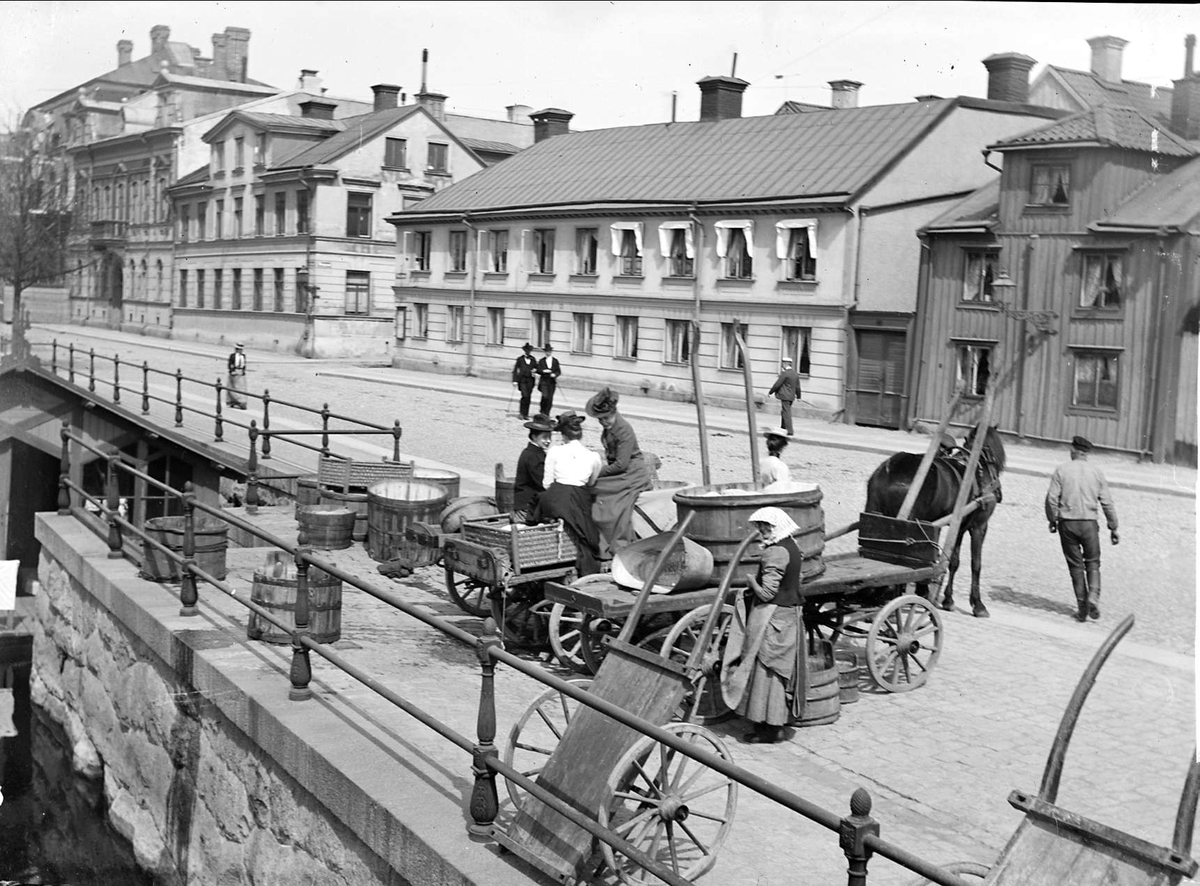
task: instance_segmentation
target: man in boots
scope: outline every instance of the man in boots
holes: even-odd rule
[[[1117,514],[1104,474],[1087,460],[1093,445],[1086,439],[1077,435],[1072,441],[1070,461],[1059,466],[1053,473],[1045,502],[1045,509],[1050,532],[1058,534],[1071,578],[1077,603],[1077,621],[1100,618],[1099,601],[1101,591],[1099,515],[1103,510],[1113,546],[1119,543]]]

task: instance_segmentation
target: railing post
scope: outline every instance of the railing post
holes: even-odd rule
[[[307,700],[312,697],[311,682],[311,667],[308,648],[302,644],[300,637],[309,635],[309,564],[307,558],[312,550],[301,546],[296,552],[295,559],[297,570],[297,588],[294,615],[295,629],[292,636],[292,648],[293,652],[290,672],[291,686],[288,699],[295,701]]]
[[[120,504],[116,464],[120,457],[119,451],[111,453],[107,456],[106,501],[108,512],[108,559],[118,559],[123,557],[121,529],[118,521]]]
[[[494,686],[495,662],[492,656],[492,651],[502,646],[498,629],[493,619],[489,616],[484,622],[483,632],[476,644],[476,653],[481,665],[482,677],[480,700],[477,719],[477,742],[472,751],[472,772],[474,780],[470,802],[470,811],[473,821],[468,824],[468,832],[479,837],[488,835],[498,813],[498,801],[495,770],[488,765],[488,759],[497,757],[497,750],[494,744],[496,732],[496,719]]]
[[[223,385],[218,375],[215,385],[216,397],[215,420],[215,438],[218,442],[223,440],[222,406],[223,398]]]
[[[149,387],[149,370],[148,361],[144,360],[142,368],[143,378],[142,403],[142,415],[149,414],[150,410]]]
[[[74,343],[72,342],[68,344],[68,379],[70,383],[74,384],[75,380],[75,352]]]
[[[95,355],[94,348],[89,348],[89,377],[88,388],[89,392],[95,392]]]
[[[395,419],[392,431],[393,439],[393,461],[399,462],[400,458],[400,438],[402,433],[399,420]]]
[[[113,399],[114,403],[120,403],[120,390],[119,373],[120,363],[119,354],[115,354],[114,359]]]
[[[183,421],[182,386],[182,370],[178,367],[175,374],[176,384],[175,419],[175,427],[183,427]]]
[[[330,412],[328,403],[324,403],[321,411],[322,421],[321,455],[328,457],[330,453],[329,446],[329,436],[328,436]]]
[[[248,465],[247,486],[245,501],[245,510],[247,515],[257,514],[259,502],[258,483],[258,476],[257,439],[260,432],[256,425],[256,421],[252,419],[249,430],[250,449]]]
[[[52,340],[52,347],[51,368],[53,373],[57,376],[57,351],[58,347],[56,338]]]
[[[860,786],[852,795],[850,803],[851,815],[842,819],[839,828],[839,844],[848,860],[847,877],[847,886],[867,886],[867,865],[873,851],[865,844],[867,836],[879,836],[880,826],[870,815],[872,801],[869,792]]]
[[[70,515],[70,492],[68,484],[69,480],[70,464],[69,446],[70,440],[70,420],[63,420],[61,430],[62,446],[60,460],[60,471],[58,501],[58,515]]]
[[[262,400],[263,410],[263,420],[262,429],[263,439],[261,456],[263,460],[267,460],[271,458],[271,436],[269,432],[269,413],[270,399],[269,390],[264,389]]]
[[[198,614],[198,588],[195,575],[192,570],[195,565],[195,498],[194,483],[187,481],[181,497],[184,511],[183,563],[181,565],[180,616],[194,616]]]

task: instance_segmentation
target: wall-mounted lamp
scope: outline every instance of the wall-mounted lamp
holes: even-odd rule
[[[296,283],[297,291],[306,294],[305,303],[306,313],[312,313],[317,294],[319,287],[309,282],[309,273],[307,268],[302,267],[296,269]]]
[[[1000,312],[1013,319],[1020,321],[1028,321],[1039,331],[1049,335],[1058,335],[1058,330],[1051,325],[1060,318],[1056,311],[1038,311],[1022,310],[1009,307],[1009,299],[1015,300],[1017,285],[1008,275],[1006,271],[1001,268],[992,283],[993,300]]]

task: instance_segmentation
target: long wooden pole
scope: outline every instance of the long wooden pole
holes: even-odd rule
[[[989,423],[994,399],[994,387],[989,386],[978,421],[968,458],[963,474],[963,479],[957,494],[947,535],[947,543],[942,546],[942,551],[938,563],[938,575],[944,574],[956,540],[964,515],[964,508],[972,487],[976,469],[978,465]]]
[[[903,502],[896,516],[903,521],[908,519],[938,450],[941,437],[946,431],[950,422],[960,406],[962,395],[960,391],[954,398],[944,415],[924,455]]]
[[[751,458],[752,472],[751,482],[757,483],[760,475],[760,470],[753,382],[748,350],[740,331],[740,322],[735,318],[733,326],[735,342],[738,349],[742,365],[746,398],[746,408]]]
[[[690,353],[690,361],[698,425],[702,484],[706,486],[711,483],[707,428],[699,355],[700,327],[699,322],[694,320],[692,324],[692,345]]]

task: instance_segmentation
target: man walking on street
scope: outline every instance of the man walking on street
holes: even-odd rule
[[[793,367],[791,358],[783,357],[782,362],[782,370],[767,395],[773,395],[780,401],[781,413],[781,427],[790,438],[793,434],[792,406],[795,399],[799,398],[801,391],[799,375]]]
[[[234,352],[230,354],[227,361],[228,365],[227,405],[232,408],[246,409],[245,386],[246,360],[243,343],[237,342]]]
[[[551,416],[558,378],[561,374],[561,366],[559,362],[553,355],[553,348],[548,342],[544,347],[544,356],[538,361],[537,368],[538,381],[537,386],[541,396],[540,413],[547,416]]]
[[[533,346],[527,341],[522,347],[523,353],[515,362],[512,374],[512,383],[520,391],[519,417],[523,420],[529,420],[530,401],[535,382],[537,362],[532,356]]]
[[[1071,578],[1078,608],[1076,618],[1079,622],[1100,618],[1099,601],[1101,591],[1099,513],[1103,511],[1113,546],[1119,543],[1117,514],[1104,474],[1087,460],[1092,444],[1080,435],[1072,439],[1070,461],[1059,466],[1052,475],[1045,503],[1050,534],[1058,534]]]

